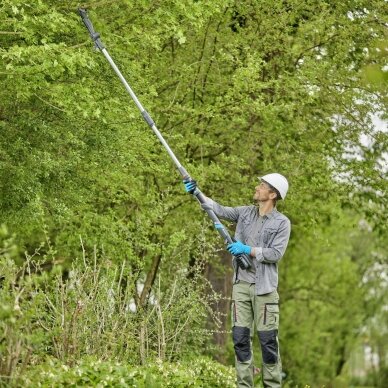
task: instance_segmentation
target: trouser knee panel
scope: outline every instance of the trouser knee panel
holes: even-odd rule
[[[246,327],[242,327],[234,326],[232,330],[234,347],[236,356],[238,361],[243,362],[248,361],[251,359],[250,336],[250,329]]]
[[[262,353],[263,362],[267,364],[276,364],[278,361],[278,342],[277,338],[278,330],[271,330],[269,331],[258,331],[258,334],[260,342]]]

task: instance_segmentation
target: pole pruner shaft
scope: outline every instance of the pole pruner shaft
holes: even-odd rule
[[[184,181],[191,181],[193,180],[186,170],[181,164],[158,129],[155,123],[148,112],[144,108],[128,83],[116,65],[106,49],[100,38],[100,34],[94,30],[93,26],[88,16],[86,9],[80,8],[78,10],[83,22],[88,30],[91,38],[94,43],[96,48],[101,51],[121,81],[138,108],[146,122],[158,138],[166,150],[176,166]],[[221,222],[213,210],[206,208],[204,209],[212,221],[216,229],[227,244],[232,243],[236,241],[229,233],[225,227]],[[250,267],[250,259],[247,255],[243,254],[235,257],[240,268],[247,269]],[[206,203],[206,198],[197,186],[193,194],[201,205]]]

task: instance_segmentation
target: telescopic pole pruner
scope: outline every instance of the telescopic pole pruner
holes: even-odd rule
[[[95,31],[85,9],[79,8],[78,10],[83,22],[88,30],[95,47],[102,52],[119,78],[140,111],[144,119],[153,131],[167,151],[185,182],[193,180],[186,170],[181,164],[157,128],[154,121],[149,114],[144,108],[109,54],[100,38],[100,34]],[[221,222],[213,210],[206,208],[204,209],[212,221],[216,229],[226,243],[229,244],[236,241],[229,233],[225,227]],[[236,256],[236,259],[239,267],[245,269],[251,267],[248,255],[243,254]],[[197,188],[192,194],[194,195],[200,204],[206,203],[206,198],[202,192]]]

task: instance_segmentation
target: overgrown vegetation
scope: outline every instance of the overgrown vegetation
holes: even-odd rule
[[[259,175],[279,170],[291,183],[287,200],[278,207],[292,220],[292,235],[287,253],[280,264],[281,326],[280,337],[283,363],[289,386],[349,384],[352,374],[350,363],[355,343],[363,343],[379,355],[379,368],[364,371],[379,386],[386,366],[387,230],[387,132],[374,123],[385,118],[387,92],[385,2],[380,0],[334,1],[223,1],[176,0],[163,2],[106,0],[83,2],[109,51],[177,155],[205,193],[227,206],[249,204]],[[140,370],[156,358],[174,363],[194,356],[213,355],[224,363],[233,363],[228,324],[230,288],[230,257],[220,252],[223,246],[194,200],[185,195],[171,161],[137,111],[101,53],[95,52],[77,13],[78,2],[3,0],[0,6],[0,211],[6,244],[1,254],[0,318],[1,375],[21,379],[38,365],[74,365],[85,356],[108,367],[108,360]],[[86,360],[81,368],[89,368]]]
[[[156,363],[143,366],[127,366],[110,362],[104,362],[87,359],[82,362],[75,368],[70,368],[66,365],[53,361],[46,363],[27,373],[25,383],[38,387],[55,386],[55,387],[78,386],[132,387],[147,388],[180,387],[184,386],[197,387],[235,387],[234,369],[219,364],[207,358],[199,358],[190,361],[173,363]]]
[[[74,261],[69,269],[65,271],[51,260],[52,268],[48,270],[42,266],[50,257],[41,257],[38,250],[33,257],[28,256],[21,266],[16,264],[14,246],[11,238],[5,238],[0,257],[1,286],[0,291],[1,309],[0,334],[0,373],[2,381],[24,379],[23,375],[27,368],[45,363],[48,357],[70,367],[78,364],[79,360],[89,357],[94,360],[126,363],[133,367],[146,364],[156,359],[161,363],[199,356],[208,339],[203,329],[203,322],[207,318],[211,300],[216,296],[205,292],[206,281],[195,268],[190,276],[182,271],[171,276],[167,285],[158,275],[157,284],[146,306],[136,306],[134,299],[134,282],[126,261],[119,265],[106,260],[95,251],[90,258],[84,251],[82,259]],[[48,369],[55,368],[55,361],[49,361]],[[213,318],[217,319],[217,313],[212,313]],[[57,376],[60,380],[66,376]]]

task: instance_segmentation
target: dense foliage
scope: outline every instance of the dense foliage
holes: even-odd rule
[[[41,387],[95,386],[106,387],[164,388],[171,387],[208,387],[231,388],[235,386],[233,368],[224,366],[206,358],[200,358],[193,360],[173,364],[160,362],[139,367],[96,361],[92,359],[85,360],[75,367],[71,368],[64,364],[59,364],[52,360],[28,372],[24,378],[25,383],[30,386]]]
[[[293,1],[172,0],[166,1],[84,1],[103,42],[182,163],[197,180],[204,193],[230,206],[250,203],[257,176],[275,170],[287,176],[291,184],[287,200],[278,207],[292,220],[292,235],[287,253],[280,265],[280,289],[282,305],[281,342],[284,369],[291,384],[328,384],[349,374],[347,365],[355,339],[360,333],[379,349],[382,370],[384,366],[387,282],[387,202],[387,133],[375,126],[376,117],[386,110],[387,71],[383,67],[387,49],[383,1]],[[185,358],[188,352],[210,351],[204,329],[209,327],[201,298],[214,298],[205,279],[211,268],[226,272],[226,266],[212,264],[219,260],[216,248],[223,247],[196,203],[185,195],[171,161],[145,123],[101,53],[92,50],[92,43],[76,12],[78,1],[39,0],[32,3],[21,0],[3,0],[0,6],[0,161],[0,201],[1,221],[15,238],[2,252],[2,269],[16,276],[5,288],[7,273],[1,273],[4,311],[14,310],[15,301],[24,299],[38,315],[41,307],[52,319],[35,328],[37,321],[27,313],[14,319],[27,334],[20,352],[28,352],[40,332],[45,332],[41,351],[64,360],[72,337],[74,358],[87,354],[142,361],[155,356],[168,359],[168,349],[161,350],[156,337],[150,337],[151,349],[144,344],[147,316],[152,316],[156,325],[160,325],[156,301],[164,299],[170,308],[169,323],[191,310],[196,331],[183,331],[180,346],[173,349],[174,359]],[[120,307],[112,312],[101,348],[93,350],[88,343],[98,331],[91,288],[83,294],[83,278],[93,281],[93,263],[84,277],[83,257],[91,257],[102,272],[103,298],[109,298],[109,289],[122,290],[117,305],[127,306],[133,297],[134,311],[131,323]],[[45,287],[25,290],[20,278],[32,276],[26,271],[16,277],[18,265],[26,269],[23,252],[39,260]],[[77,301],[89,300],[68,345],[57,343],[66,333],[62,318],[77,311]],[[56,314],[57,305],[44,305],[58,291],[68,292],[73,310]],[[144,324],[124,353],[118,350],[125,338],[117,335],[117,326],[134,333],[139,322]],[[3,329],[11,315],[1,315]],[[90,337],[82,328],[91,328]]]

